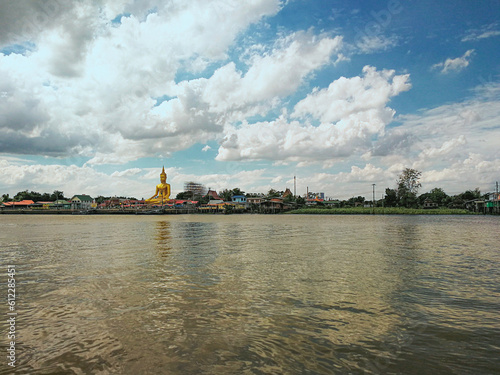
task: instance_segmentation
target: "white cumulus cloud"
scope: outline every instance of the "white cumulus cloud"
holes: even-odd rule
[[[380,71],[368,66],[363,69],[363,77],[341,78],[331,83],[328,88],[314,91],[296,105],[292,117],[299,118],[313,117],[321,122],[319,126],[315,126],[308,122],[302,123],[296,120],[290,121],[285,113],[276,120],[250,124],[246,122],[239,126],[230,127],[219,149],[217,160],[240,160],[247,159],[288,160],[292,161],[327,160],[350,155],[357,151],[369,149],[372,136],[382,132],[387,124],[393,120],[394,110],[385,106],[391,97],[409,89],[408,75],[397,76],[394,71],[385,70]]]
[[[218,136],[223,130],[224,119],[203,98],[208,81],[203,79],[176,82],[179,73],[203,69],[209,64],[226,60],[228,50],[242,31],[279,11],[282,5],[279,0],[255,0],[242,3],[235,0],[216,0],[212,1],[171,1],[167,3],[120,1],[107,2],[100,5],[86,2],[65,6],[55,1],[52,8],[21,0],[19,6],[7,3],[0,5],[3,32],[0,41],[5,45],[29,41],[33,47],[21,53],[0,54],[0,74],[7,79],[1,81],[0,130],[9,141],[0,141],[0,152],[6,153],[63,156],[83,156],[91,158],[87,164],[121,163],[147,156],[160,156]],[[156,108],[156,97],[171,97]],[[24,26],[33,24],[34,20],[39,20],[35,31]],[[120,22],[112,21],[121,14]],[[16,17],[18,22],[6,22]],[[268,98],[253,98],[257,102]]]
[[[474,48],[465,52],[463,56],[456,58],[448,58],[443,62],[435,64],[430,69],[440,69],[441,73],[446,74],[454,71],[458,72],[466,68],[470,63],[470,61],[474,52]]]

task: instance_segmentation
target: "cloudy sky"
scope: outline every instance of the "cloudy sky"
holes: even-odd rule
[[[371,198],[373,182],[379,199],[387,186],[393,188],[397,177],[406,166],[422,171],[422,193],[438,186],[451,195],[478,187],[484,192],[493,191],[500,175],[500,4],[497,0],[469,1],[267,0],[142,0],[79,1],[47,0],[7,0],[0,3],[0,193],[14,194],[24,189],[45,192],[61,189],[67,194],[151,196],[164,164],[174,194],[183,190],[184,182],[194,180],[214,189],[239,187],[246,192],[293,189],[293,176],[297,175],[297,193],[324,192],[329,197],[343,199],[359,195]]]

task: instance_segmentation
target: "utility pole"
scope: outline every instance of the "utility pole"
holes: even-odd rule
[[[375,185],[377,184],[373,183],[372,185],[373,191],[373,195],[372,204],[373,214],[375,211]]]
[[[294,198],[296,195],[296,176],[294,176]]]
[[[496,202],[494,202],[495,204],[495,213],[499,214],[498,213],[498,202],[499,204],[498,199],[498,180],[496,184],[496,189],[495,198]]]

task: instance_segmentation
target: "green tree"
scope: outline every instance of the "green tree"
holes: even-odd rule
[[[467,200],[468,201],[470,201],[476,199],[480,199],[481,197],[481,193],[478,187],[474,190],[468,190],[462,193],[449,198],[448,201],[448,207],[451,208],[465,208]]]
[[[389,207],[394,207],[398,206],[398,202],[397,191],[394,189],[386,188],[385,192],[384,205],[384,206]]]
[[[54,192],[50,195],[50,199],[48,199],[52,201],[61,200],[68,200],[68,198],[64,197],[64,195],[63,191],[54,190]]]
[[[12,201],[12,200],[9,195],[10,194],[3,194],[1,200],[3,202],[7,202]]]
[[[282,191],[278,191],[274,189],[270,189],[267,195],[270,198],[276,198],[282,196],[283,192]]]
[[[439,188],[435,188],[430,191],[430,198],[433,202],[438,204],[440,206],[444,205],[448,202],[449,196],[445,193],[443,189]]]
[[[239,188],[235,188],[231,189],[225,189],[218,193],[219,197],[225,201],[231,201],[233,196],[236,195],[245,195],[245,192],[243,191]]]
[[[230,201],[232,200],[232,196],[233,194],[232,190],[228,189],[224,189],[218,194],[221,199],[225,201]]]
[[[438,206],[445,206],[449,203],[450,199],[450,197],[445,193],[443,189],[439,188],[435,188],[430,191],[431,192],[425,193],[423,194],[418,197],[418,200],[420,205],[424,205],[425,201],[425,200],[429,199],[434,203],[438,204]]]
[[[361,196],[356,196],[358,197],[353,197],[346,201],[344,205],[348,207],[354,207],[365,202],[365,197]]]
[[[208,194],[206,195],[205,195],[199,199],[199,204],[207,204],[209,202],[210,198]]]
[[[467,201],[481,198],[481,194],[479,188],[476,188],[474,191],[470,190],[468,190],[460,195],[464,201]]]
[[[32,200],[36,202],[37,201],[42,200],[42,194],[41,194],[38,192],[33,192],[35,191],[28,192],[28,190],[26,190],[24,191],[19,192],[14,196],[14,200],[16,201],[27,200]]]
[[[397,181],[397,197],[400,205],[410,208],[411,207],[416,207],[418,204],[417,196],[419,188],[421,187],[421,183],[419,181],[421,174],[421,172],[414,169],[406,168],[399,177]]]
[[[298,207],[304,206],[306,201],[305,200],[303,197],[299,196],[296,199],[297,208]]]
[[[14,201],[19,201],[27,199],[28,198],[26,198],[29,194],[28,190],[24,190],[26,191],[21,191],[15,194],[13,198]]]
[[[112,198],[110,197],[105,197],[101,195],[99,195],[99,196],[95,198],[97,204],[101,204],[102,203],[106,200],[108,200]],[[63,198],[58,198],[61,199]]]
[[[231,205],[225,205],[224,208],[224,213],[227,214],[232,214],[233,212],[233,206]]]
[[[40,200],[43,201],[50,201],[51,199],[51,194],[47,193],[43,193],[42,195],[41,193]]]
[[[181,192],[176,195],[176,199],[183,200],[188,200],[192,198],[193,194],[191,191],[183,191],[185,192]]]
[[[233,190],[232,188],[232,193],[233,197],[235,195],[243,195],[244,197],[245,193],[245,192],[238,188],[234,188]]]

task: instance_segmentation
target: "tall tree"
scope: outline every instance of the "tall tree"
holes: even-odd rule
[[[419,180],[422,173],[417,170],[409,168],[405,168],[401,174],[398,178],[397,183],[397,197],[401,205],[407,207],[414,207],[418,205],[417,197],[418,191],[421,186]]]
[[[24,190],[26,191],[21,191],[17,193],[14,197],[15,202],[16,201],[29,200],[37,201],[41,200],[42,194],[41,194],[38,192],[33,192],[35,191],[28,192],[28,190]]]
[[[231,201],[233,194],[232,190],[227,189],[223,189],[225,190],[220,191],[218,195],[225,201]]]
[[[439,188],[433,188],[429,193],[429,197],[433,202],[438,204],[440,206],[445,206],[449,198],[449,196],[445,193],[443,189]]]
[[[283,192],[282,191],[278,191],[274,189],[271,188],[268,193],[267,195],[269,198],[273,198],[282,196]]]
[[[68,199],[64,197],[64,195],[63,191],[54,190],[54,192],[50,195],[50,199],[48,199],[52,201],[61,200],[66,200]]]
[[[176,195],[176,199],[182,200],[186,200],[194,198],[193,197],[193,192],[191,191],[183,191],[185,192],[181,192]]]
[[[41,193],[40,200],[43,201],[51,201],[51,194],[47,193],[43,193],[42,195]]]
[[[396,207],[398,204],[397,191],[394,189],[386,188],[385,192],[384,205],[387,207]]]
[[[232,191],[233,196],[236,195],[245,195],[245,192],[243,191],[239,188],[233,188]]]
[[[296,201],[298,207],[300,207],[306,204],[304,203],[306,202],[304,198],[300,196],[297,196]]]
[[[199,199],[199,203],[202,204],[207,204],[209,202],[210,198],[208,194],[205,195]]]
[[[474,191],[470,190],[468,190],[461,194],[463,200],[467,201],[470,200],[478,199],[481,197],[481,193],[478,187]]]

